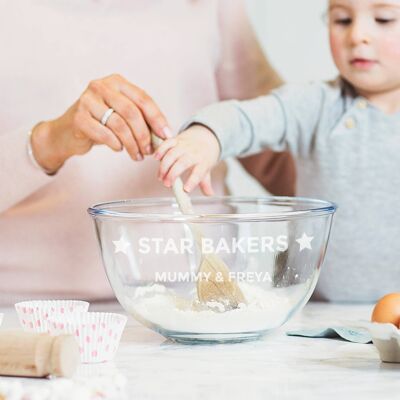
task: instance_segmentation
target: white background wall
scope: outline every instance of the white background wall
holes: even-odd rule
[[[330,55],[327,27],[324,17],[327,7],[327,0],[246,0],[249,15],[260,42],[269,60],[281,75],[286,82],[306,82],[314,80],[329,80],[336,76],[337,72]],[[228,160],[229,171],[227,182],[230,192],[234,195],[262,195],[266,193],[241,167],[236,160]]]
[[[249,14],[261,44],[270,60],[281,74],[285,80],[298,82],[333,78],[336,74],[336,70],[330,56],[327,29],[324,17],[327,7],[327,0],[246,0]]]

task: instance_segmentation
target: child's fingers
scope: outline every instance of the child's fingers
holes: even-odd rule
[[[158,146],[154,154],[154,158],[158,159],[156,160],[161,160],[164,156],[166,152],[177,144],[177,140],[176,138],[172,138],[164,141]]]
[[[191,173],[184,185],[184,190],[189,193],[190,192],[204,179],[204,175],[206,174],[206,170],[202,165],[198,164],[192,169]]]
[[[210,173],[207,173],[205,177],[200,183],[199,185],[203,193],[207,196],[209,196],[214,195],[214,191],[212,187],[211,181],[211,177]]]
[[[186,155],[183,155],[172,165],[164,179],[164,184],[169,187],[170,186],[174,183],[177,177],[178,177],[188,169],[192,167],[195,163],[193,159]]]
[[[176,146],[171,148],[166,152],[161,161],[159,169],[159,178],[160,180],[164,180],[169,170],[172,166],[183,153],[184,153],[184,149],[181,147]]]

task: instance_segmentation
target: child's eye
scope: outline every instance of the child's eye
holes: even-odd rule
[[[375,18],[375,21],[379,24],[388,24],[395,21],[395,19],[391,18]]]
[[[336,19],[334,20],[335,24],[342,25],[347,26],[345,25],[350,25],[352,22],[351,18],[339,18],[341,19]]]

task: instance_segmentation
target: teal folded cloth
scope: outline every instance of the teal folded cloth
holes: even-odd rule
[[[326,328],[310,329],[303,330],[289,331],[285,333],[289,336],[298,336],[314,338],[327,338],[338,339],[356,343],[366,344],[368,343],[372,343],[372,337],[366,329],[358,328],[336,327],[330,327]]]

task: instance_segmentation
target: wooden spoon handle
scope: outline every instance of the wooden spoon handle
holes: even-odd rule
[[[184,190],[183,188],[183,184],[182,180],[178,177],[175,181],[172,188],[176,199],[180,209],[183,214],[190,214],[188,215],[194,214],[194,213],[190,197],[189,196]]]

